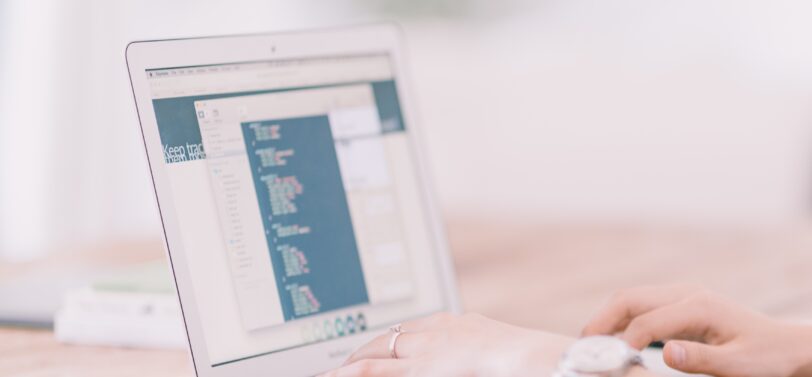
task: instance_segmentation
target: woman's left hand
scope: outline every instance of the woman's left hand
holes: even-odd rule
[[[404,376],[423,377],[486,376],[490,377],[509,376],[535,376],[551,374],[561,355],[572,342],[570,338],[522,328],[495,321],[476,314],[468,314],[461,316],[443,313],[401,324],[402,335],[398,336],[395,349],[398,359],[392,359],[388,346],[392,336],[391,332],[379,336],[360,348],[339,368],[322,375],[328,377],[351,377],[372,376],[399,377]]]

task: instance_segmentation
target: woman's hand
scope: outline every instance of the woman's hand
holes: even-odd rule
[[[697,287],[687,286],[656,286],[629,289],[616,294],[606,307],[593,318],[583,331],[583,335],[613,334],[622,333],[622,337],[634,347],[641,349],[653,341],[667,341],[664,351],[665,362],[673,368],[690,373],[703,373],[723,377],[773,376],[777,377],[798,376],[812,376],[812,327],[789,324],[770,319],[765,316],[738,306]]]
[[[391,333],[383,334],[357,350],[342,367],[325,374],[330,377],[349,377],[372,376],[380,377],[409,376],[415,377],[498,376],[542,376],[551,374],[562,354],[571,343],[572,339],[508,325],[474,314],[459,316],[444,313],[402,324],[402,334],[397,338],[396,349],[398,359],[392,359],[389,352]]]

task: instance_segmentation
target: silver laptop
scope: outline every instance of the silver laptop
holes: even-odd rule
[[[196,372],[198,376],[309,376],[337,366],[357,347],[396,323],[440,311],[457,311],[452,266],[429,188],[399,42],[399,31],[388,24],[344,29],[257,35],[133,42],[126,47],[127,62],[163,228]]]

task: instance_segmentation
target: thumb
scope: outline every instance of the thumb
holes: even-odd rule
[[[664,360],[669,367],[688,373],[701,373],[713,375],[726,375],[726,371],[722,370],[725,363],[722,351],[719,347],[696,342],[686,341],[668,341],[663,351]]]

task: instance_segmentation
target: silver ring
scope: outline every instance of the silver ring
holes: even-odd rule
[[[399,336],[403,334],[403,332],[398,329],[398,331],[393,330],[392,334],[390,338],[389,345],[388,350],[389,348],[390,357],[393,359],[398,359],[398,357],[396,349],[396,343]]]
[[[389,328],[389,331],[393,333],[401,333],[402,331],[402,327],[400,323],[397,324]]]

